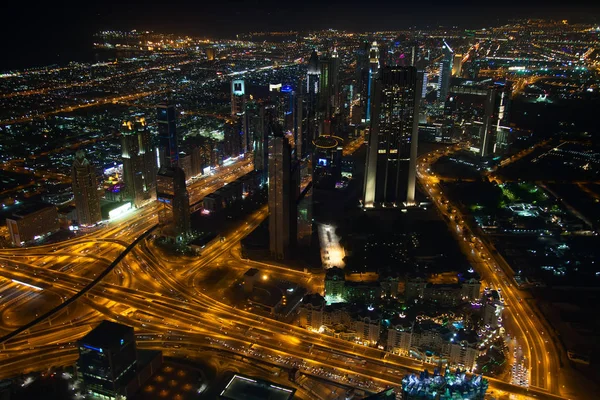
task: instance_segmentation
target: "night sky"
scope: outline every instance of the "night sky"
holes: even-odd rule
[[[393,1],[366,0],[330,1],[321,0],[237,1],[216,0],[210,3],[200,0],[184,2],[145,2],[120,4],[116,1],[97,2],[93,4],[66,2],[50,2],[40,5],[22,0],[11,0],[10,4],[1,6],[2,21],[0,25],[2,37],[3,55],[0,59],[0,70],[76,60],[86,61],[87,54],[91,52],[91,35],[101,29],[145,29],[164,32],[216,37],[232,37],[237,33],[266,30],[302,30],[328,28],[362,31],[406,28],[410,26],[427,27],[442,25],[475,28],[498,24],[515,17],[544,17],[593,20],[600,21],[600,4],[590,5],[598,2],[577,0],[555,4],[550,1],[496,1],[492,7],[481,1],[465,2],[432,0],[426,1],[397,0]]]

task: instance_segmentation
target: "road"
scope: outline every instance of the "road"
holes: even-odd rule
[[[490,287],[500,290],[506,305],[504,312],[506,326],[522,345],[527,360],[531,387],[548,391],[554,394],[560,395],[559,384],[559,362],[556,350],[543,321],[539,320],[534,311],[526,301],[521,300],[529,296],[515,287],[511,268],[501,256],[493,249],[488,241],[481,238],[477,231],[467,224],[456,205],[449,203],[438,184],[439,180],[430,173],[430,165],[442,156],[458,150],[458,146],[453,148],[448,148],[421,156],[418,162],[418,177],[420,183],[433,202],[460,244],[462,250],[467,256],[472,265]],[[469,244],[467,238],[475,238],[476,245],[473,249]]]
[[[232,353],[240,357],[257,358],[281,365],[296,365],[306,374],[374,392],[389,386],[398,386],[403,375],[410,371],[418,372],[425,367],[432,370],[435,366],[373,348],[312,332],[287,323],[255,314],[230,305],[222,298],[224,291],[250,267],[254,266],[269,274],[302,284],[313,290],[322,290],[322,278],[281,266],[242,260],[239,255],[240,240],[267,218],[268,211],[265,205],[225,233],[226,241],[212,241],[199,257],[173,257],[155,246],[151,238],[143,241],[130,252],[105,279],[99,282],[71,306],[4,343],[0,352],[0,379],[24,372],[72,363],[77,357],[76,340],[93,328],[101,319],[110,319],[135,327],[140,347],[172,350],[193,358],[201,350],[209,348]],[[111,223],[102,229],[62,243],[22,249],[0,250],[0,295],[8,304],[0,308],[0,328],[4,333],[35,319],[33,303],[40,305],[39,314],[46,312],[78,292],[104,270],[125,247],[156,223],[156,205],[149,205],[125,219]],[[539,377],[541,367],[551,368],[551,357],[545,356],[544,363],[534,369],[538,375],[535,385],[529,389],[491,378],[490,389],[521,395],[534,394],[540,398],[551,399],[560,398],[548,392],[551,378]],[[212,287],[206,287],[204,278],[217,268],[229,268],[227,277]],[[527,323],[529,319],[521,317],[517,321],[525,332],[532,329]],[[505,296],[509,303],[514,296],[507,287]],[[526,305],[517,306],[520,313],[527,316]],[[531,352],[539,351],[539,344],[533,343]],[[503,285],[500,281],[489,278],[494,285]],[[14,282],[13,279],[41,289]]]

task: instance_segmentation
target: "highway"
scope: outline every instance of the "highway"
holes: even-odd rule
[[[140,241],[104,279],[89,287],[88,291],[75,302],[9,340],[3,341],[0,353],[0,379],[24,372],[72,363],[77,358],[76,341],[104,319],[110,319],[135,327],[141,348],[160,348],[166,351],[174,351],[193,358],[208,348],[217,349],[248,358],[253,357],[286,366],[296,365],[305,373],[345,385],[373,391],[400,384],[401,377],[409,371],[432,370],[434,366],[372,348],[309,331],[287,323],[255,314],[228,304],[224,296],[225,290],[241,277],[247,268],[254,267],[275,278],[297,282],[313,290],[322,291],[322,277],[276,265],[243,260],[240,256],[240,240],[267,218],[268,211],[266,205],[240,221],[238,225],[223,233],[225,241],[212,241],[197,257],[183,256],[175,258],[154,244],[152,236]],[[0,250],[0,295],[4,303],[0,308],[0,329],[4,335],[26,324],[70,298],[95,279],[128,246],[156,223],[156,205],[152,204],[136,211],[131,215],[88,234],[61,243],[21,249]],[[534,394],[540,398],[551,399],[560,398],[546,390],[555,382],[544,374],[555,367],[552,357],[545,355],[543,364],[531,366],[535,372],[532,387],[526,388],[490,378],[490,389],[525,396]],[[518,326],[534,340],[538,337],[526,332],[532,330],[525,305],[514,304],[521,316],[516,319]],[[220,268],[228,273],[216,285],[206,285],[205,280],[216,270],[220,275]],[[232,170],[222,169],[211,182],[217,186],[232,177]],[[509,304],[513,302],[512,288],[505,288],[500,278],[488,280],[502,289]],[[537,355],[544,355],[544,344],[532,343],[530,360]]]
[[[420,183],[433,202],[460,244],[463,252],[476,270],[482,277],[488,286],[500,290],[506,306],[504,310],[503,318],[508,331],[516,338],[523,348],[530,373],[530,387],[548,391],[559,396],[559,362],[556,350],[544,323],[537,318],[534,311],[524,299],[531,296],[515,287],[511,268],[502,257],[495,252],[485,238],[481,238],[479,232],[468,224],[456,205],[450,203],[439,186],[439,180],[430,171],[430,166],[440,157],[460,149],[456,146],[442,151],[438,150],[420,157],[418,163],[418,177]],[[474,238],[475,246],[471,247],[467,238]]]

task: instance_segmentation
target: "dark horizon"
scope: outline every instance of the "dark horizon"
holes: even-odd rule
[[[89,5],[85,8],[74,6],[59,8],[48,5],[30,9],[24,4],[11,4],[5,7],[5,15],[11,16],[2,27],[5,40],[4,49],[6,56],[0,60],[0,70],[25,68],[72,61],[88,61],[92,52],[92,35],[101,30],[150,30],[158,32],[214,38],[233,38],[236,34],[259,31],[307,30],[335,29],[359,32],[407,29],[411,27],[430,28],[437,26],[467,28],[480,28],[499,25],[512,19],[531,18],[568,19],[572,22],[582,21],[589,22],[600,19],[600,5],[590,5],[580,1],[570,2],[569,10],[539,2],[530,3],[505,2],[502,7],[491,7],[472,2],[451,3],[433,0],[425,6],[416,3],[402,4],[383,1],[374,2],[356,1],[320,3],[316,0],[306,0],[300,3],[278,3],[271,1],[230,1],[206,4],[187,2],[163,4],[118,4],[112,1]]]

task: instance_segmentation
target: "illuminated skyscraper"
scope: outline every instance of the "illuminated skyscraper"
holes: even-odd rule
[[[176,114],[174,105],[165,102],[157,105],[158,137],[158,167],[169,167],[178,165],[178,156],[179,152],[178,147],[178,139],[176,129]]]
[[[186,178],[183,169],[177,167],[161,167],[157,174],[157,199],[162,205],[158,213],[159,219],[159,223],[162,227],[163,232],[168,235],[175,237],[180,241],[190,234],[190,220],[189,197],[185,182]]]
[[[287,139],[279,129],[269,141],[269,185],[268,194],[270,251],[273,256],[279,259],[288,258],[296,242],[297,211],[296,202],[298,195],[298,181],[294,174],[299,172],[292,163],[291,154],[291,147]]]
[[[484,105],[484,116],[483,125],[481,129],[481,138],[480,142],[481,146],[481,156],[486,156],[498,152],[498,143],[506,144],[507,140],[501,136],[506,132],[500,127],[508,127],[509,121],[512,87],[511,82],[506,82],[501,84],[495,84],[488,89]]]
[[[312,142],[317,135],[318,137],[318,118],[319,98],[320,82],[321,78],[320,73],[319,59],[317,53],[313,49],[309,62],[306,82],[307,80],[306,95],[306,128],[303,132],[303,140],[307,147],[302,150],[309,153],[312,149]]]
[[[452,75],[452,69],[454,56],[454,52],[450,47],[445,40],[443,40],[442,53],[442,60],[439,65],[439,75],[438,84],[439,82],[438,98],[441,102],[445,102],[447,98],[450,84],[450,80]]]
[[[245,107],[246,98],[245,93],[245,81],[237,79],[239,80],[231,80],[231,115],[234,116],[243,114]]]
[[[417,133],[415,133],[415,120],[419,91],[417,71],[415,67],[405,67],[395,66],[382,69],[379,78],[374,81],[373,96],[373,107],[368,151],[366,165],[364,191],[364,206],[370,207],[374,205],[399,205],[406,201],[412,204],[414,200],[414,177],[409,177],[409,170],[414,176],[415,172],[410,163],[411,157],[416,160],[416,145]]]
[[[365,116],[366,121],[368,122],[371,120],[372,112],[371,108],[372,106],[372,99],[374,87],[373,88],[374,82],[378,77],[380,68],[379,55],[379,49],[376,41],[374,41],[369,51],[369,69],[367,91],[366,111]]]
[[[101,221],[101,214],[98,190],[95,169],[86,158],[82,150],[78,150],[75,154],[75,157],[71,172],[72,178],[72,184],[78,219],[80,225],[88,226],[93,225]]]
[[[123,178],[125,186],[125,192],[126,198],[132,200],[134,206],[138,207],[148,200],[154,199],[156,194],[155,184],[156,176],[156,156],[154,148],[152,144],[152,136],[148,128],[144,118],[137,118],[130,121],[124,121],[121,127],[122,139],[121,137],[123,165]]]

